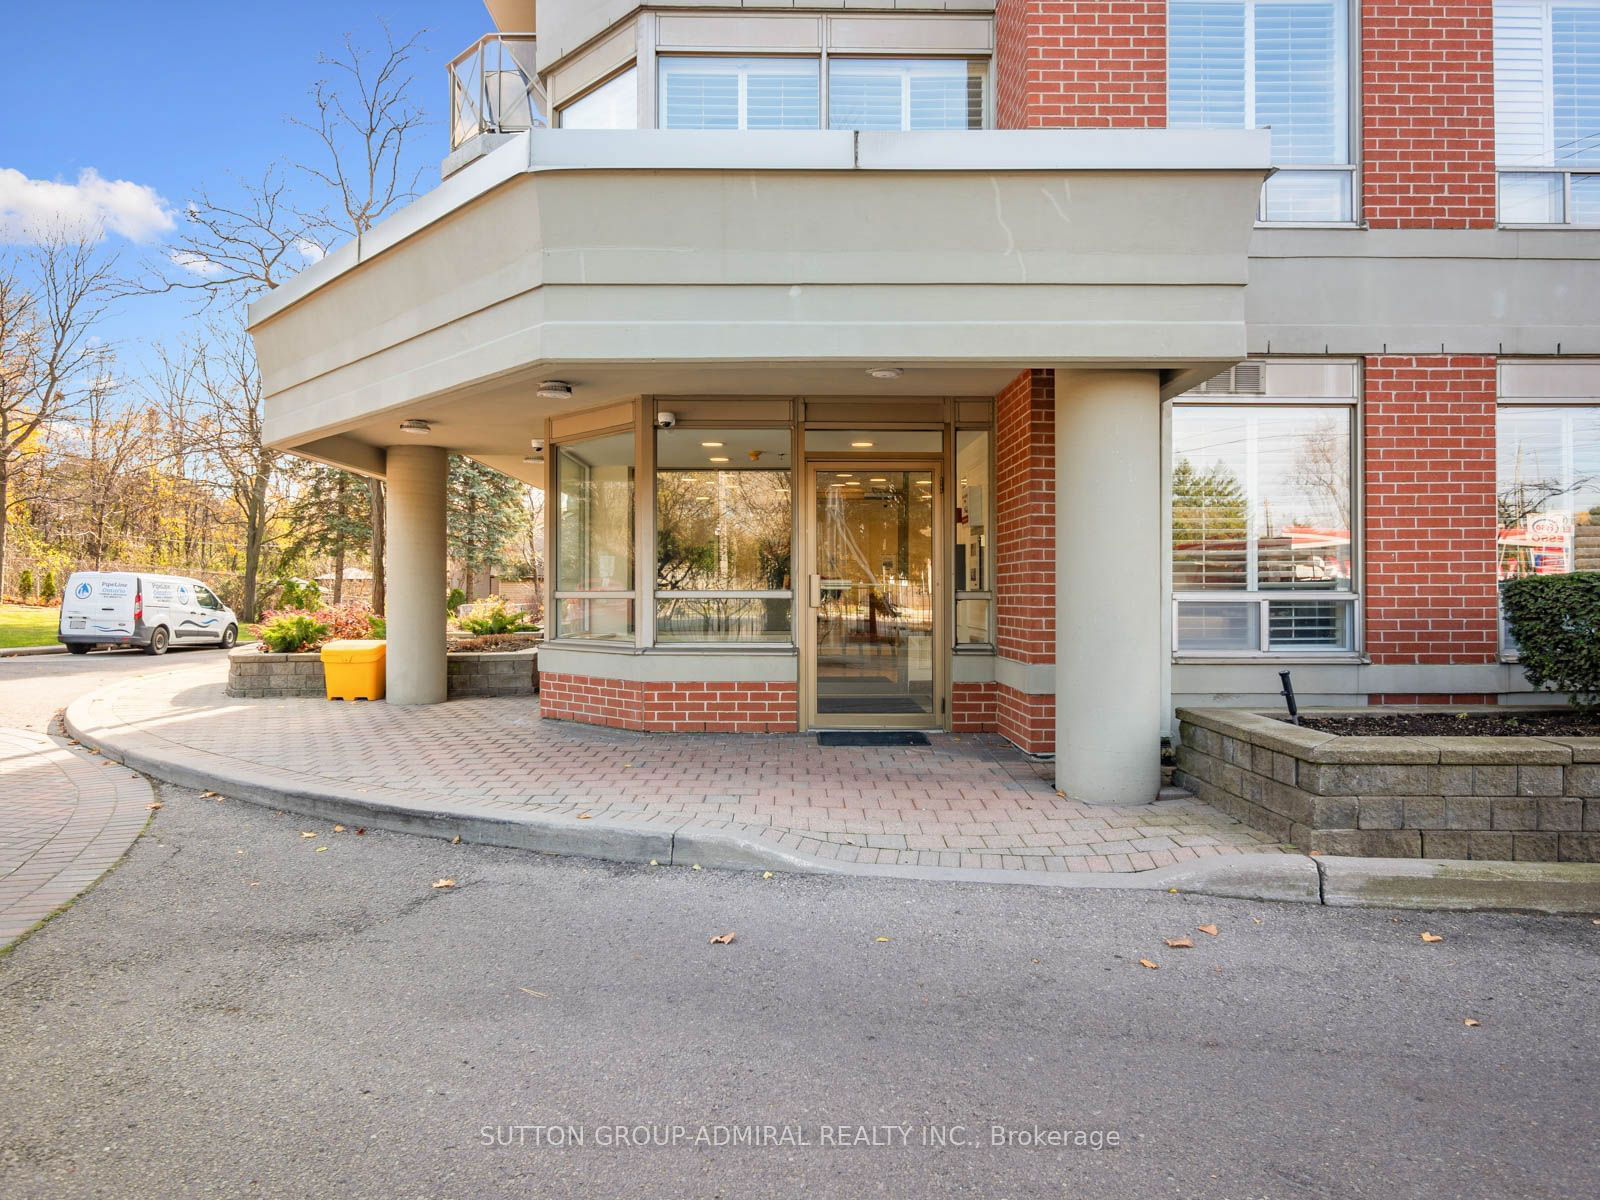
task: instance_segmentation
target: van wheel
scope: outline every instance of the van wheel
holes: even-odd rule
[[[74,655],[83,655],[88,653],[92,648],[89,644],[79,643],[68,644],[68,652]]]
[[[153,632],[149,642],[144,649],[145,655],[156,656],[166,653],[169,645],[169,633],[165,627],[158,627]]]
[[[224,632],[220,645],[225,650],[231,650],[237,642],[238,632],[237,626],[231,624]]]

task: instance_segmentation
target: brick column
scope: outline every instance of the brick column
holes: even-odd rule
[[[1471,664],[1495,662],[1498,656],[1496,558],[1495,358],[1488,356],[1385,356],[1368,357],[1365,372],[1366,651],[1375,663]]]
[[[1055,381],[1053,371],[1035,370],[1023,372],[998,396],[995,403],[996,597],[996,645],[998,656],[1022,668],[1053,665],[1055,658]],[[1054,748],[1054,696],[1001,682],[994,688],[995,729],[1030,753],[1046,753]]]
[[[1425,3],[1367,0],[1362,5],[1363,178],[1365,219],[1372,228],[1492,228],[1495,222],[1493,3]]]
[[[1074,127],[1079,128],[1141,128],[1166,125],[1166,0],[1000,0],[996,7],[996,117],[1000,128]]]

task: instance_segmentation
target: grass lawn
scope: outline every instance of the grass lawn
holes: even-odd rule
[[[10,648],[51,645],[57,642],[59,609],[55,607],[44,608],[13,605],[0,605],[0,648]]]

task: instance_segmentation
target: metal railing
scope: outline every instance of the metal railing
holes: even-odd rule
[[[450,143],[452,151],[479,134],[517,132],[548,126],[546,99],[537,77],[535,58],[535,34],[499,33],[487,35],[452,60],[447,68],[450,88]]]

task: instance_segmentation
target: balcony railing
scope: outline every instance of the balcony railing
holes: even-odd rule
[[[547,105],[535,68],[535,34],[500,34],[486,35],[448,64],[451,100],[450,129],[452,151],[479,134],[520,132],[547,125]]]

